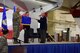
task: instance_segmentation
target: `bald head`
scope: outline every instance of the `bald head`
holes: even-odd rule
[[[16,12],[20,12],[22,10],[19,8],[20,7],[16,8]]]

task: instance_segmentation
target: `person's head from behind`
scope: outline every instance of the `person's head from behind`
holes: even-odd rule
[[[27,11],[25,12],[26,16],[29,16],[29,12]]]
[[[7,29],[2,29],[3,35],[6,35],[7,37],[9,30]]]

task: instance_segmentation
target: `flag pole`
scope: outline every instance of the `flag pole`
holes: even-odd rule
[[[13,3],[13,7],[14,13],[16,11],[16,7],[15,3]]]
[[[5,7],[5,0],[3,0],[3,3]]]

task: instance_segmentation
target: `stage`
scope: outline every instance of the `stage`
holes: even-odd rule
[[[54,43],[50,42],[46,42],[48,43],[29,43],[23,44],[25,43],[19,44],[9,44],[8,49],[9,52],[7,53],[80,53],[80,43],[74,42],[52,42]]]

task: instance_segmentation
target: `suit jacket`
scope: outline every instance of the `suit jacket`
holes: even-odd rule
[[[43,17],[41,17],[40,20],[37,21],[40,23],[40,29],[45,30],[47,30],[47,20],[45,16]]]

